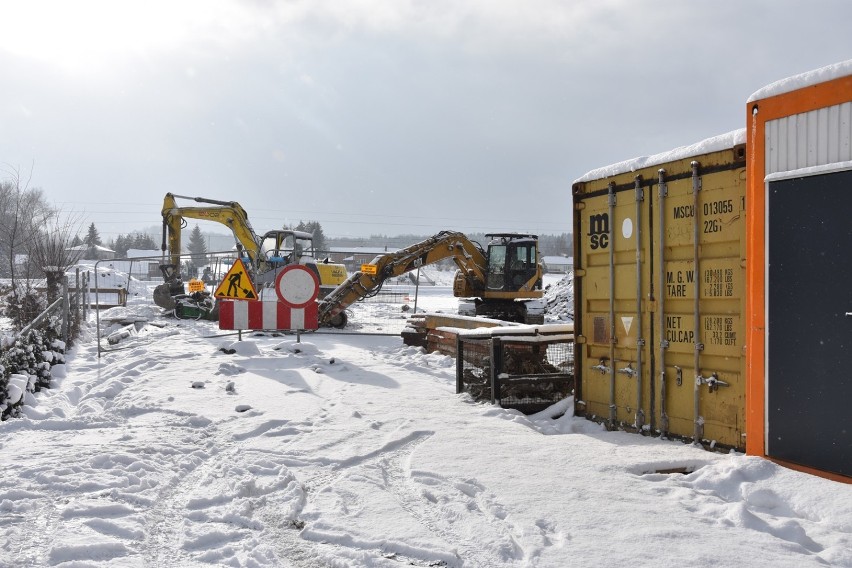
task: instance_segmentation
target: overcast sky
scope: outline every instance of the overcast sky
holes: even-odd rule
[[[634,157],[658,153],[744,127],[747,97],[770,82],[852,57],[852,3],[846,1],[520,0],[294,0],[285,2],[209,0],[187,1],[0,1],[0,161],[6,173],[16,171],[63,210],[82,213],[85,226],[94,221],[104,240],[161,223],[160,210],[165,192],[241,202],[258,232],[305,220],[319,220],[327,236],[430,234],[444,228],[472,232],[511,230],[553,234],[571,231],[571,182],[592,169]]]

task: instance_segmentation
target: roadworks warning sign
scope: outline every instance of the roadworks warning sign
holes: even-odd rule
[[[233,265],[226,274],[214,293],[214,297],[219,298],[227,298],[247,300],[254,300],[258,299],[257,292],[249,276],[245,265],[241,259],[237,259]]]

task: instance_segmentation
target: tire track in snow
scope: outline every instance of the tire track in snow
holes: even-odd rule
[[[17,553],[8,566],[27,566],[50,565],[49,556],[51,549],[51,540],[58,524],[59,516],[58,496],[49,491],[47,495],[36,500],[39,513],[31,520],[25,523],[18,538],[18,542],[9,542],[11,548],[17,549]],[[0,566],[6,566],[1,561]]]

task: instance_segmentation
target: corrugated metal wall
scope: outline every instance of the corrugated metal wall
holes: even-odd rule
[[[766,175],[847,161],[852,161],[852,101],[841,104],[766,122],[765,132],[766,164]]]

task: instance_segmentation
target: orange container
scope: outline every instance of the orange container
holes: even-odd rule
[[[852,481],[852,420],[848,405],[852,398],[852,224],[848,223],[852,205],[852,60],[772,84],[754,94],[747,103],[747,264],[746,268],[747,372],[747,454],[763,456],[793,468],[847,482]]]

